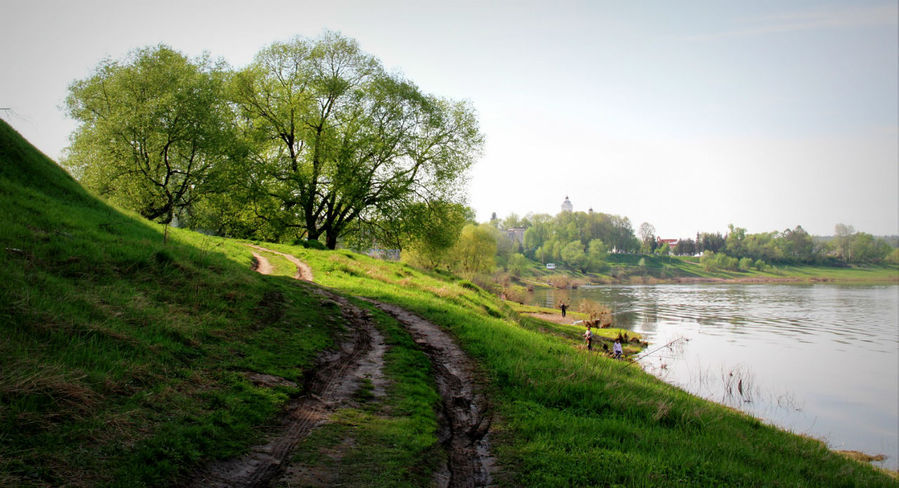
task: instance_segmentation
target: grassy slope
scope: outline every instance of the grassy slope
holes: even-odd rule
[[[523,273],[523,278],[532,284],[537,284],[552,280],[553,276],[567,275],[571,279],[586,282],[624,283],[663,282],[675,282],[681,279],[705,280],[764,281],[818,282],[822,281],[846,283],[899,283],[899,265],[893,264],[871,265],[856,265],[844,267],[815,266],[807,265],[798,266],[792,265],[772,266],[763,271],[753,269],[746,271],[706,270],[699,262],[699,258],[676,256],[671,257],[612,254],[607,258],[611,268],[605,272],[584,274],[560,266],[555,270],[547,270],[541,265],[534,263]],[[644,266],[639,266],[640,259],[644,259]]]
[[[426,274],[401,264],[381,262],[347,252],[326,252],[283,246],[278,249],[295,254],[311,264],[319,283],[350,293],[398,303],[448,328],[483,366],[499,418],[494,446],[505,471],[501,482],[511,486],[683,486],[894,486],[896,482],[871,467],[852,462],[830,451],[818,441],[786,433],[730,409],[699,399],[661,382],[637,368],[572,347],[569,339],[541,333],[492,297],[468,283],[438,274]]]
[[[338,310],[323,306],[289,279],[264,277],[249,271],[250,253],[245,247],[216,240],[187,245],[175,240],[164,246],[161,231],[138,218],[124,215],[93,198],[54,164],[19,137],[7,124],[0,123],[0,294],[0,486],[73,484],[134,486],[165,484],[204,459],[232,456],[256,438],[257,426],[271,420],[290,395],[298,394],[299,388],[261,388],[245,380],[244,372],[257,371],[300,381],[319,351],[332,343],[331,332],[336,329]]]
[[[8,216],[0,224],[0,423],[0,485],[110,484],[115,485],[164,484],[199,461],[235,453],[253,441],[256,425],[266,422],[294,390],[256,388],[240,373],[252,370],[298,379],[318,350],[329,345],[337,314],[285,277],[262,277],[247,271],[250,251],[234,242],[176,230],[169,245],[162,244],[159,230],[98,203],[4,125],[0,123],[0,215]],[[819,442],[780,432],[743,415],[680,392],[633,367],[573,348],[570,341],[520,324],[514,312],[468,282],[344,252],[324,252],[280,247],[310,262],[320,283],[345,292],[398,303],[448,328],[482,365],[497,417],[493,442],[503,473],[500,483],[513,486],[607,485],[650,486],[681,485],[892,486],[894,482],[871,468],[832,454]],[[392,347],[387,360],[393,386],[386,402],[342,411],[336,423],[307,440],[297,456],[313,464],[320,448],[351,436],[356,440],[345,458],[348,485],[418,485],[427,478],[434,453],[433,386],[423,372],[424,358],[392,320],[376,314]]]

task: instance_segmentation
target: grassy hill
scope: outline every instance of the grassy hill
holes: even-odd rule
[[[302,386],[257,386],[247,378],[248,371],[275,375],[300,383],[320,352],[330,347],[343,326],[334,305],[286,276],[261,276],[249,270],[250,250],[242,243],[174,229],[165,245],[159,227],[98,202],[5,124],[0,126],[0,290],[0,486],[164,486],[178,483],[184,475],[208,460],[231,457],[253,445],[290,397],[302,394]],[[686,394],[631,366],[577,348],[572,338],[549,332],[464,279],[376,260],[345,251],[319,251],[267,243],[267,247],[295,255],[312,266],[317,283],[350,296],[368,297],[400,305],[448,329],[476,362],[493,410],[492,447],[499,469],[496,484],[506,486],[896,486],[896,480],[870,467],[834,453],[819,441],[786,433],[732,410]],[[391,394],[385,399],[342,410],[298,447],[293,461],[322,471],[340,464],[338,483],[348,486],[423,486],[430,478],[439,445],[435,429],[438,405],[427,361],[402,329],[383,314],[375,314],[387,338]],[[276,272],[287,276],[294,271],[272,254]],[[339,462],[322,453],[343,451]]]
[[[252,443],[258,426],[272,419],[290,395],[299,389],[255,387],[245,376],[246,371],[273,374],[299,382],[319,351],[331,344],[331,333],[337,316],[333,308],[322,307],[319,299],[287,281],[265,278],[249,270],[250,252],[237,245],[224,252],[220,246],[187,245],[174,240],[165,245],[160,230],[137,217],[123,214],[90,196],[62,170],[28,144],[5,123],[0,123],[0,290],[0,486],[43,485],[162,485],[204,460],[234,455]]]

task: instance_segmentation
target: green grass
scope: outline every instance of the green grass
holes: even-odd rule
[[[766,267],[764,271],[752,269],[746,271],[708,270],[701,265],[699,257],[641,255],[635,254],[610,254],[607,260],[609,269],[601,273],[583,273],[560,266],[553,270],[547,270],[541,266],[531,266],[521,275],[521,280],[531,286],[539,286],[544,284],[554,276],[564,275],[575,281],[599,283],[655,283],[676,282],[682,279],[709,280],[818,282],[822,281],[846,283],[899,283],[899,264],[855,265],[843,267],[803,265],[775,265]]]
[[[390,381],[386,398],[382,402],[375,399],[366,387],[355,395],[361,406],[342,409],[332,418],[333,422],[316,431],[300,445],[292,460],[318,472],[331,473],[330,485],[375,487],[428,486],[433,472],[446,458],[437,441],[437,422],[435,410],[440,400],[435,388],[428,358],[414,343],[407,332],[393,319],[377,309],[369,307],[389,347],[385,355],[385,375]],[[280,486],[296,486],[296,480],[284,480]]]
[[[779,265],[769,266],[763,271],[753,269],[746,271],[707,270],[699,263],[699,258],[675,256],[669,257],[613,254],[608,257],[613,269],[603,275],[607,279],[613,275],[632,279],[644,276],[662,280],[671,280],[679,278],[718,279],[734,280],[811,281],[862,282],[866,283],[899,282],[899,265],[892,264],[874,265],[859,265],[840,267],[801,265]],[[644,267],[639,266],[640,259],[644,259]]]
[[[179,482],[179,476],[208,460],[232,456],[252,445],[290,396],[300,394],[299,388],[260,388],[247,381],[244,372],[257,371],[298,381],[341,326],[339,311],[290,278],[286,266],[276,265],[276,276],[264,277],[249,271],[251,251],[242,243],[172,229],[168,245],[158,227],[117,211],[93,198],[4,124],[0,125],[0,343],[0,486],[164,486]],[[469,281],[341,251],[317,251],[288,246],[266,245],[295,255],[311,264],[318,283],[346,294],[369,297],[401,305],[446,328],[479,364],[495,417],[491,443],[502,471],[496,483],[506,486],[895,486],[895,480],[868,466],[830,452],[823,443],[781,431],[735,411],[686,394],[627,364],[574,348],[570,337],[547,333]],[[325,448],[341,450],[340,479],[348,486],[424,485],[442,455],[435,445],[434,390],[426,358],[395,322],[373,311],[391,346],[387,359],[391,386],[387,398],[377,401],[366,388],[356,394],[357,406],[339,411],[334,423],[311,436],[296,455],[307,465],[329,464]]]
[[[319,282],[342,291],[399,304],[445,327],[459,339],[462,346],[480,363],[489,382],[492,401],[499,418],[494,448],[505,471],[499,482],[507,486],[893,486],[896,482],[873,468],[846,459],[828,450],[822,442],[780,431],[746,415],[690,395],[664,383],[634,367],[571,347],[569,339],[539,332],[490,295],[463,280],[447,281],[442,275],[422,272],[401,264],[380,262],[346,252],[322,252],[284,246],[279,248],[309,262]]]
[[[290,396],[300,393],[299,389],[256,387],[244,377],[250,370],[300,380],[320,350],[332,344],[331,334],[338,326],[338,310],[321,306],[320,301],[287,278],[263,277],[249,270],[250,252],[242,245],[177,231],[166,245],[160,229],[136,217],[122,214],[87,194],[61,170],[26,143],[5,124],[0,126],[0,252],[0,485],[157,486],[167,484],[205,460],[234,456],[258,439],[258,427],[271,421]]]

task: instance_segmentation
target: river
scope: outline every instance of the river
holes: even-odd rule
[[[645,370],[692,393],[744,411],[780,427],[823,440],[833,449],[854,450],[888,457],[874,464],[894,470],[899,466],[899,320],[899,286],[775,285],[704,284],[700,285],[591,286],[570,290],[535,290],[531,297],[533,304],[552,307],[564,299],[576,310],[579,300],[588,299],[605,304],[615,311],[613,326],[640,332],[650,344],[641,363]],[[670,346],[653,350],[674,341]]]

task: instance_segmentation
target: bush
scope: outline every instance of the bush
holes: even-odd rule
[[[612,322],[612,314],[610,308],[600,303],[587,299],[583,299],[577,304],[576,311],[587,314],[590,318],[590,320],[595,322],[594,326],[608,327]]]
[[[738,267],[740,271],[749,271],[751,267],[752,269],[753,264],[754,264],[752,259],[747,257],[746,257],[739,259]]]
[[[309,249],[321,250],[325,250],[327,248],[324,244],[317,240],[299,239],[293,240],[293,245],[297,245]]]
[[[518,285],[512,285],[505,287],[503,292],[505,295],[506,300],[508,300],[523,304],[527,302],[529,294],[527,289],[525,287]]]

